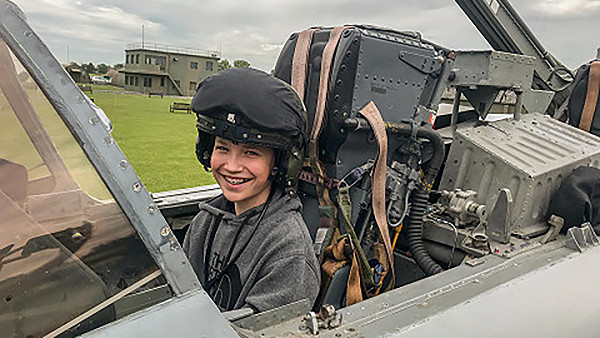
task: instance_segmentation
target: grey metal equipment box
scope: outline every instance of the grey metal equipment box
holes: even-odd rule
[[[517,91],[522,98],[522,104],[528,112],[545,112],[555,92],[549,91],[532,89],[532,82],[534,75],[535,57],[502,52],[486,50],[487,51],[457,51],[452,70],[452,75],[449,83],[454,87],[458,87],[480,115],[485,118],[494,100],[501,90]]]
[[[576,168],[580,166],[600,167],[600,137],[593,135],[541,114],[524,114],[520,120],[511,119],[460,128],[456,131],[440,185],[440,190],[469,189],[478,192],[478,203],[484,203],[490,215],[502,190],[509,189],[512,200],[506,209],[509,215],[509,232],[520,237],[530,237],[541,233],[546,230],[546,212],[551,198],[565,178]]]
[[[482,85],[504,87],[509,87],[526,88],[531,85],[533,74],[533,66],[535,58],[530,56],[513,54],[499,51],[483,50],[485,51],[457,51],[455,62],[453,66],[456,76],[455,81],[465,86],[472,85]]]

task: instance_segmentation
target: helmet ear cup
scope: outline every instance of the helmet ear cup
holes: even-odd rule
[[[213,148],[214,148],[215,137],[199,130],[198,135],[196,142],[196,151],[195,149],[196,156],[199,161],[204,167],[208,172],[208,168],[210,168],[210,162]]]

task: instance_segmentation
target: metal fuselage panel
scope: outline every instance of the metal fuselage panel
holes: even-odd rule
[[[600,138],[541,114],[525,114],[520,121],[506,120],[460,128],[456,132],[439,188],[451,191],[456,188],[473,190],[478,193],[478,202],[485,204],[488,211],[493,209],[501,189],[508,188],[514,200],[511,215],[511,230],[527,235],[529,227],[538,227],[546,222],[546,212],[551,197],[562,181],[578,166],[591,166],[598,167],[600,163]]]

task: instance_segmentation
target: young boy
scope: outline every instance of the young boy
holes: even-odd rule
[[[210,168],[223,194],[208,203],[201,203],[199,213],[192,222],[185,238],[183,247],[205,290],[223,311],[247,308],[260,312],[306,298],[312,307],[319,290],[320,269],[312,247],[310,236],[301,215],[301,204],[294,190],[303,158],[303,148],[306,138],[306,115],[302,103],[293,89],[283,82],[261,71],[250,69],[230,69],[209,77],[200,84],[192,102],[192,108],[198,118],[197,126],[199,134],[196,147],[197,158],[206,168]]]

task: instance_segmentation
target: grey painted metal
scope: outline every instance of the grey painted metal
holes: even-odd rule
[[[571,76],[565,72],[566,68],[545,49],[507,0],[456,0],[457,3],[494,49],[500,51],[533,56],[535,65],[536,75],[542,81],[536,81],[539,87],[545,89],[557,89],[563,87],[572,81]],[[563,68],[563,73],[556,72]]]
[[[169,230],[168,226],[136,174],[86,98],[45,45],[14,8],[14,4],[6,0],[0,0],[0,34],[11,50],[32,76],[74,136],[138,233],[175,293],[179,294],[200,288],[197,278],[176,239]]]
[[[310,311],[312,304],[309,303],[307,299],[305,299],[274,309],[260,313],[258,313],[252,316],[234,321],[233,324],[241,328],[249,330],[258,331],[270,326],[281,323],[300,316],[304,315]],[[223,314],[227,316],[227,312]]]
[[[367,337],[400,335],[415,328],[415,324],[426,326],[430,318],[435,318],[449,311],[461,313],[463,308],[469,315],[452,324],[461,327],[463,331],[470,331],[481,336],[481,331],[473,330],[474,323],[478,327],[486,327],[486,320],[495,321],[495,317],[502,316],[505,322],[523,314],[512,307],[514,298],[519,298],[519,294],[498,300],[485,310],[477,309],[488,319],[480,318],[474,322],[470,320],[472,313],[467,307],[471,301],[487,294],[495,294],[520,282],[552,268],[559,263],[567,269],[571,262],[576,261],[580,255],[562,245],[565,239],[563,235],[560,240],[527,252],[508,260],[492,255],[480,258],[478,264],[460,266],[391,291],[340,310],[343,316],[341,327],[334,329],[320,332],[319,336],[330,337],[362,336]],[[565,299],[571,292],[569,286],[580,283],[574,280],[589,277],[580,275],[581,271],[588,271],[600,258],[600,247],[587,252],[594,252],[594,257],[584,258],[585,263],[578,264],[570,276],[563,277],[571,279],[571,284],[561,283],[554,283],[552,279],[532,285],[528,283],[528,288],[518,290],[522,294],[546,294],[546,299],[531,299],[527,302],[518,301],[522,311],[532,311],[536,308],[550,304],[555,308],[563,304],[556,299]],[[306,330],[299,329],[304,320],[300,317],[285,323],[256,332],[257,336],[265,337],[278,336],[289,334],[307,334]],[[586,285],[600,282],[600,270],[591,276],[592,281],[585,281]],[[589,323],[598,321],[589,318],[590,313],[595,315],[594,306],[584,312]],[[513,325],[507,325],[507,332],[518,333],[521,328]],[[442,332],[447,324],[438,322],[435,328]],[[444,336],[464,337],[456,331]],[[546,293],[544,289],[552,281],[551,292]],[[581,300],[587,306],[593,303]],[[564,317],[573,317],[564,313],[560,313]],[[598,298],[600,293],[593,297]]]
[[[450,151],[439,189],[451,190],[458,188],[478,191],[478,203],[484,203],[489,211],[493,209],[501,189],[509,188],[513,199],[511,218],[511,233],[526,236],[533,235],[547,230],[545,214],[550,198],[565,177],[575,168],[581,166],[600,166],[600,138],[541,114],[524,114],[521,121],[505,120],[458,129]]]
[[[533,74],[533,65],[535,61],[534,57],[503,52],[487,50],[481,51],[472,50],[470,51],[457,51],[455,61],[453,66],[455,70],[455,78],[451,83],[463,86],[489,86],[509,88],[526,88],[531,86]]]
[[[519,96],[522,104],[528,112],[545,112],[554,94],[550,91],[536,90],[531,89],[534,72],[534,66],[535,58],[528,56],[488,50],[489,51],[457,51],[453,67],[453,76],[449,84],[455,87],[462,87],[465,96],[482,117],[486,117],[497,95],[500,90],[514,90],[519,104]]]
[[[84,337],[239,337],[203,290],[195,290],[179,297],[174,298],[132,315],[84,335]]]
[[[594,230],[589,222],[588,222],[579,227],[573,227],[567,230],[567,240],[565,245],[570,248],[577,251],[582,252],[585,250],[599,245],[600,241]]]
[[[153,198],[154,202],[164,215],[179,214],[191,208],[197,211],[197,205],[199,202],[208,200],[221,194],[221,191],[217,183],[212,185],[201,186],[190,188],[180,189],[156,193],[152,193],[151,196]]]
[[[405,330],[399,329],[391,335],[406,337],[460,337],[464,338],[487,337],[597,337],[600,330],[600,323],[597,319],[597,315],[600,311],[600,292],[596,292],[600,280],[600,269],[596,268],[600,259],[600,247],[583,253],[569,256],[554,265],[550,264],[542,268],[472,298],[455,307],[439,313],[422,321],[417,322]]]

